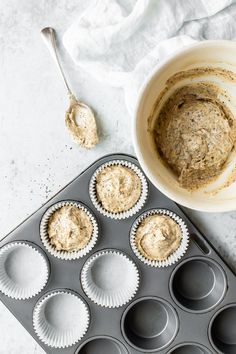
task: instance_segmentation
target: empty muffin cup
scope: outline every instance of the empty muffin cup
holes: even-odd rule
[[[189,232],[186,224],[183,219],[173,212],[166,209],[151,209],[141,214],[135,221],[132,226],[130,233],[130,241],[131,247],[136,256],[144,263],[152,267],[167,267],[175,263],[186,253],[189,243]],[[153,224],[153,217],[166,218],[170,220],[172,225],[167,225],[169,229],[164,229],[162,224],[160,228],[155,225],[155,227],[149,225]],[[157,250],[159,255],[162,248],[166,252],[166,256],[159,260],[154,254]],[[165,235],[171,231],[171,226],[175,230],[172,235],[174,235],[173,243],[169,241],[171,240],[170,235]],[[137,238],[141,236],[138,233],[142,227],[143,236],[137,243]],[[145,239],[145,252],[140,246]],[[147,245],[151,255],[147,255]],[[148,224],[144,226],[144,222],[148,222]]]
[[[8,297],[19,300],[29,299],[35,296],[46,286],[49,276],[50,271],[49,266],[49,262],[45,254],[39,247],[27,242],[21,241],[15,241],[7,244],[0,249],[0,291]]]
[[[169,354],[212,354],[212,353],[209,349],[202,345],[197,343],[182,343],[171,349],[168,353]]]
[[[68,290],[54,290],[44,295],[35,306],[33,313],[33,325],[35,332],[40,340],[47,345],[54,348],[65,348],[73,345],[81,339],[87,331],[90,320],[90,316],[88,307],[84,300],[76,293]]]
[[[221,309],[215,314],[210,323],[209,330],[209,337],[212,345],[219,354],[235,354],[236,352],[236,304],[231,304]]]
[[[176,267],[171,276],[170,283],[170,291],[175,302],[184,309],[191,312],[205,312],[211,310],[221,302],[227,290],[227,280],[224,271],[218,263],[211,259],[203,257],[194,257],[185,260]]]
[[[178,331],[179,326],[179,322],[176,311],[174,309],[168,302],[163,299],[155,297],[143,297],[131,303],[125,311],[122,317],[121,326],[122,332],[125,339],[129,344],[137,350],[145,353],[159,351],[169,346],[174,339]]]
[[[127,255],[119,251],[110,249],[97,252],[88,259],[84,265],[81,274],[81,281],[83,289],[87,296],[95,303],[101,306],[110,308],[114,308],[122,306],[131,300],[137,292],[139,285],[139,273],[136,265]]]
[[[143,207],[148,195],[148,185],[147,180],[141,169],[134,164],[125,160],[112,160],[100,166],[95,172],[90,180],[89,191],[91,201],[97,210],[103,215],[110,218],[119,220],[128,218],[135,214]],[[107,203],[103,203],[98,197],[97,190],[97,185],[98,179],[102,172],[106,172],[106,168],[110,169],[114,167],[119,167],[119,166],[131,171],[136,181],[133,181],[134,185],[132,184],[130,179],[125,180],[124,176],[118,179],[118,176],[113,175],[109,169],[109,177],[102,181],[103,197]],[[128,207],[123,210],[111,210],[110,207],[114,208],[116,204],[120,207],[126,203]],[[136,185],[138,181],[138,186]]]
[[[97,337],[90,338],[83,343],[82,344],[78,349],[75,354],[105,354],[103,353],[112,354],[128,354],[128,352],[124,345],[116,339],[108,336],[95,336]]]
[[[59,202],[53,205],[47,209],[42,218],[40,225],[40,234],[42,242],[49,253],[56,257],[60,259],[69,260],[79,259],[89,253],[95,245],[97,241],[98,237],[98,224],[96,219],[92,212],[89,209],[89,208],[82,203],[75,201],[69,200]],[[77,225],[78,221],[78,217],[74,217],[73,220],[69,220],[69,226],[64,225],[66,224],[65,215],[61,216],[59,222],[54,222],[57,228],[58,242],[60,245],[60,250],[55,246],[50,239],[48,232],[48,229],[51,218],[55,213],[60,211],[65,207],[74,207],[83,212],[83,215],[91,230],[89,237],[83,234],[85,231],[84,225]],[[76,237],[72,237],[77,231],[78,237],[78,246],[76,250]],[[71,246],[67,250],[61,246],[62,242]],[[74,250],[72,247],[71,240],[73,240],[74,246]],[[61,227],[60,234],[58,227]],[[65,236],[61,237],[64,232]],[[69,229],[71,226],[72,230]]]

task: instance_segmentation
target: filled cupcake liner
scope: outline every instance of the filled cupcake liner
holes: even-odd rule
[[[13,299],[22,300],[30,299],[40,293],[47,284],[50,272],[49,262],[44,254],[36,247],[32,244],[24,241],[16,241],[7,244],[0,249],[0,291],[7,296]],[[35,273],[33,279],[27,282],[27,268],[30,273],[29,275],[31,279],[35,270]],[[10,278],[9,270],[10,268],[10,272],[15,271],[14,280]],[[27,261],[24,267],[20,261],[23,257]],[[21,258],[17,257],[17,252],[22,252]],[[32,262],[30,262],[30,257],[31,257]]]
[[[152,209],[140,215],[137,219],[132,226],[130,234],[130,241],[131,247],[135,255],[144,263],[152,267],[167,267],[174,264],[180,259],[181,259],[186,252],[188,248],[189,242],[189,232],[186,224],[183,219],[173,212],[166,209]],[[151,260],[143,256],[136,246],[136,242],[135,241],[137,228],[144,219],[151,215],[157,215],[157,214],[161,215],[165,215],[170,217],[178,224],[180,228],[182,233],[182,237],[181,242],[177,250],[172,253],[167,259],[161,261],[155,260]]]
[[[81,274],[81,281],[83,289],[88,298],[98,305],[109,308],[115,308],[120,307],[124,305],[130,301],[135,295],[139,287],[140,279],[139,272],[137,267],[135,263],[127,256],[122,252],[116,250],[112,250],[108,249],[96,253],[89,258],[84,265]],[[126,277],[128,273],[129,274],[127,279],[125,281],[124,273],[120,274],[120,289],[115,288],[113,289],[104,289],[100,286],[96,284],[96,280],[91,274],[91,269],[96,262],[102,257],[110,255],[113,257],[119,257],[119,263],[123,262],[126,267]]]
[[[110,218],[117,220],[125,219],[130,217],[137,213],[144,205],[146,201],[148,194],[148,183],[146,178],[141,169],[134,164],[125,160],[112,160],[108,162],[101,165],[95,172],[92,176],[90,181],[89,190],[90,198],[93,204],[98,211],[103,215]],[[120,165],[129,168],[137,174],[140,179],[141,183],[141,194],[139,199],[133,207],[126,211],[122,212],[114,213],[106,210],[99,201],[97,197],[96,188],[96,182],[97,176],[101,171],[107,167],[113,166],[117,166]]]
[[[84,256],[90,252],[96,244],[98,237],[98,223],[91,211],[83,204],[79,202],[70,200],[65,200],[67,201],[62,201],[55,204],[50,207],[44,214],[41,221],[40,226],[40,234],[42,242],[48,252],[52,255],[60,259],[67,260],[73,260],[78,259]],[[51,216],[55,211],[63,207],[64,206],[75,206],[84,211],[89,217],[91,221],[93,226],[93,230],[92,235],[90,240],[86,246],[79,250],[72,251],[58,250],[51,244],[49,239],[47,229],[48,231],[48,223]]]
[[[42,342],[50,347],[55,348],[66,348],[71,346],[75,344],[84,337],[87,331],[90,323],[90,315],[89,311],[88,306],[85,302],[79,295],[74,292],[67,290],[54,290],[47,294],[42,297],[36,305],[33,312],[33,325],[35,333]],[[73,316],[68,314],[64,308],[63,312],[63,306],[59,306],[57,316],[52,322],[55,322],[58,317],[58,313],[60,313],[62,318],[66,323],[70,322],[70,328],[61,328],[57,325],[53,326],[48,320],[46,312],[46,306],[51,299],[64,295],[71,297],[70,302],[73,302]],[[51,318],[53,316],[50,312]]]

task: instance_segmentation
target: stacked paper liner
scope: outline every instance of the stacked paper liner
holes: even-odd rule
[[[36,333],[40,340],[47,345],[54,348],[65,348],[73,345],[83,337],[87,331],[90,320],[90,316],[87,304],[83,301],[81,297],[75,293],[68,290],[55,290],[43,296],[35,306],[33,314],[33,326]]]
[[[45,213],[42,218],[40,226],[40,234],[42,242],[49,253],[56,257],[60,259],[69,260],[79,259],[89,253],[95,245],[97,241],[98,235],[98,225],[97,221],[90,210],[86,206],[81,203],[74,201],[69,200],[67,201],[62,201],[55,204],[50,207]],[[84,211],[89,217],[92,223],[93,227],[93,232],[90,240],[87,245],[83,248],[79,250],[73,251],[56,250],[54,246],[50,242],[48,235],[48,223],[49,219],[54,212],[64,206],[75,206]]]
[[[90,181],[89,190],[90,197],[92,202],[98,211],[103,215],[110,218],[119,220],[128,218],[137,213],[144,205],[148,195],[148,186],[147,179],[139,168],[134,164],[124,160],[112,160],[100,166],[95,172],[92,177]],[[107,167],[114,166],[118,165],[125,166],[135,172],[140,179],[141,183],[141,194],[139,199],[135,205],[129,210],[123,212],[115,213],[110,212],[103,208],[101,204],[97,198],[96,187],[96,183],[97,177],[100,172]]]
[[[81,277],[82,286],[87,296],[95,303],[103,307],[114,308],[122,306],[131,300],[137,292],[139,285],[139,273],[137,267],[134,262],[123,253],[115,250],[104,250],[96,253],[87,260],[82,270]]]
[[[31,243],[18,241],[7,244],[0,249],[0,290],[7,296],[19,300],[29,299],[36,295],[45,287],[49,277],[49,263],[45,255]]]
[[[166,267],[171,265],[178,261],[186,252],[189,242],[189,232],[186,224],[181,217],[171,211],[164,209],[152,209],[140,215],[134,223],[131,229],[130,236],[130,243],[133,251],[138,258],[144,263],[150,266],[155,267]],[[167,259],[161,261],[155,260],[150,260],[143,256],[136,246],[136,242],[135,241],[137,228],[144,219],[151,215],[155,215],[156,214],[160,214],[165,215],[170,217],[178,224],[180,228],[182,233],[182,237],[180,245],[177,250],[172,253]]]

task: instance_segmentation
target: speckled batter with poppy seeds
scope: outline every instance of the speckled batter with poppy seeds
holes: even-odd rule
[[[227,99],[225,91],[221,90],[217,85],[209,82],[200,82],[184,85],[176,89],[162,107],[157,117],[153,131],[156,146],[160,156],[178,177],[179,182],[182,187],[191,190],[197,189],[209,183],[221,173],[235,145],[236,135],[236,122],[233,115],[224,102]]]

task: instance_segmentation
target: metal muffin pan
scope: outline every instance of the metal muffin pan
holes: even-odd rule
[[[27,300],[13,300],[0,292],[0,299],[5,305],[48,354],[136,354],[140,353],[183,354],[236,353],[236,280],[234,274],[209,243],[175,203],[163,195],[149,182],[149,193],[146,203],[138,213],[124,220],[114,220],[100,214],[93,205],[88,194],[90,179],[97,168],[102,164],[109,161],[120,159],[129,161],[140,167],[135,157],[123,154],[112,154],[99,159],[76,178],[44,205],[3,239],[0,243],[0,247],[12,241],[27,241],[33,243],[45,252],[49,260],[51,272],[48,282],[44,289],[36,296]],[[160,208],[170,210],[182,217],[187,224],[190,234],[190,242],[188,250],[181,260],[171,266],[164,268],[153,268],[140,261],[132,251],[129,240],[130,231],[133,223],[140,214],[152,208]],[[98,221],[99,227],[98,241],[92,251],[80,259],[74,260],[61,260],[51,255],[45,248],[40,239],[40,222],[45,211],[53,204],[65,200],[74,200],[84,203],[94,214]],[[108,308],[97,305],[88,298],[82,288],[81,281],[81,272],[85,263],[94,253],[106,249],[113,249],[124,253],[137,265],[140,278],[139,288],[132,300],[123,306],[116,308]],[[83,299],[88,306],[90,315],[90,322],[88,330],[82,339],[72,346],[60,349],[50,347],[38,339],[33,327],[33,312],[36,305],[45,294],[58,289],[75,292]]]

